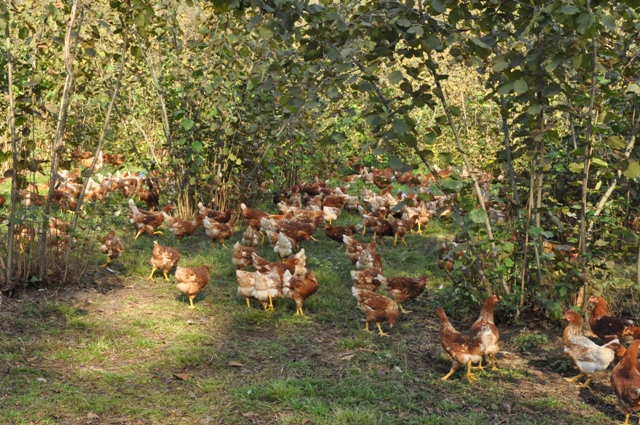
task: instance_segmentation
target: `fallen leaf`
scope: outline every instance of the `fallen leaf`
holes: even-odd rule
[[[353,353],[351,354],[345,355],[341,357],[341,360],[343,360],[347,361],[352,359],[355,355],[355,353]]]
[[[87,418],[92,420],[99,419],[99,415],[96,414],[92,412],[91,412],[87,414]]]
[[[243,364],[239,362],[234,361],[230,361],[228,364],[229,366],[234,367],[244,367],[244,364]]]
[[[184,380],[184,381],[188,380],[192,378],[192,375],[185,373],[173,373],[173,376],[178,379],[180,380]]]
[[[257,413],[250,411],[249,412],[243,413],[242,414],[243,417],[250,418],[248,419],[254,418],[260,416]]]

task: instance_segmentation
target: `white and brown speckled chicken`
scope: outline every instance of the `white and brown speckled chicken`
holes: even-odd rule
[[[256,248],[244,246],[237,242],[234,245],[232,252],[232,262],[237,269],[243,270],[247,267],[252,264],[252,258],[253,254],[257,252]]]
[[[370,332],[369,323],[375,321],[379,331],[380,336],[387,336],[389,335],[381,330],[381,323],[387,321],[392,329],[397,320],[399,313],[397,304],[391,299],[377,293],[363,289],[352,287],[352,293],[356,298],[361,309],[365,314],[366,326],[365,331]]]
[[[288,257],[292,255],[298,248],[296,241],[290,238],[282,232],[278,232],[278,239],[273,249],[273,250],[279,257],[283,259]]]
[[[107,262],[101,267],[106,267],[110,264],[112,260],[120,256],[124,249],[124,245],[121,239],[115,235],[115,231],[111,230],[109,234],[99,239],[102,244],[100,248],[102,253],[107,255]]]
[[[209,280],[209,276],[210,270],[208,266],[204,265],[203,266],[193,267],[177,267],[175,274],[177,281],[176,288],[188,295],[190,304],[190,309],[194,309],[193,300],[201,289],[206,286]]]
[[[283,282],[281,276],[277,273],[267,273],[269,274],[256,273],[255,278],[255,282],[253,294],[253,297],[262,303],[265,310],[273,310],[273,298],[279,297],[282,293],[282,286]]]
[[[156,270],[161,269],[163,272],[165,280],[169,280],[167,273],[169,272],[171,268],[177,264],[180,258],[180,255],[176,247],[163,246],[154,241],[153,254],[150,260],[150,262],[152,269],[149,279],[153,281],[153,275]]]
[[[216,220],[205,215],[202,221],[203,226],[207,235],[211,240],[212,247],[215,247],[215,240],[219,241],[222,246],[226,248],[225,241],[230,238],[233,234],[233,230],[232,226],[227,223],[221,222],[216,221]]]
[[[249,247],[256,247],[260,245],[262,241],[262,235],[258,231],[254,229],[249,225],[243,234],[242,239],[242,245]]]
[[[363,270],[369,268],[375,267],[381,269],[383,269],[380,253],[379,255],[375,250],[376,247],[375,244],[369,244],[360,254],[356,263],[356,268],[359,270]]]
[[[404,309],[402,303],[415,298],[424,292],[428,278],[425,275],[420,278],[398,277],[391,277],[377,276],[377,279],[381,282],[383,287],[397,303],[401,311],[406,314],[411,312]]]
[[[352,264],[356,263],[361,253],[367,246],[367,244],[358,241],[354,238],[343,234],[343,241],[345,245],[346,250],[345,254]],[[375,242],[371,242],[370,245],[372,244],[375,245]]]
[[[256,277],[257,273],[253,272],[249,272],[241,270],[236,270],[236,274],[238,285],[238,294],[245,297],[248,308],[251,308],[250,299],[254,297],[255,285]]]

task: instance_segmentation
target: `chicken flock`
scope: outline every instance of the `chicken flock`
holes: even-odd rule
[[[240,204],[238,210],[217,211],[198,203],[198,213],[191,219],[172,216],[173,205],[159,209],[158,192],[151,179],[136,173],[103,177],[87,192],[89,198],[101,199],[110,191],[118,190],[128,197],[129,215],[136,240],[145,233],[153,237],[167,231],[174,235],[178,246],[164,246],[153,240],[150,281],[157,270],[162,270],[165,280],[169,281],[169,272],[175,268],[176,288],[186,294],[192,309],[198,292],[209,283],[211,268],[205,264],[193,267],[178,266],[180,259],[180,241],[195,234],[201,226],[214,247],[218,244],[225,248],[236,227],[246,224],[240,240],[230,247],[232,262],[236,269],[237,293],[250,309],[254,299],[266,310],[274,310],[274,299],[282,297],[294,301],[296,315],[305,316],[304,302],[321,289],[322,284],[307,266],[304,244],[310,244],[323,222],[326,237],[344,246],[346,256],[353,268],[350,272],[352,283],[351,292],[365,318],[365,331],[373,332],[370,326],[374,324],[380,336],[388,336],[383,327],[393,328],[402,315],[412,313],[403,306],[422,294],[426,289],[428,277],[389,276],[385,274],[381,255],[376,250],[386,237],[393,238],[393,245],[406,244],[405,238],[410,232],[422,233],[433,217],[449,213],[449,196],[430,196],[430,202],[411,194],[392,194],[393,182],[417,186],[417,192],[428,185],[433,176],[422,178],[409,173],[398,174],[389,169],[381,170],[363,168],[360,173],[343,179],[346,185],[358,178],[379,188],[381,193],[365,188],[356,196],[347,194],[348,186],[330,188],[320,179],[290,187],[273,195],[280,214],[272,214]],[[606,370],[612,363],[611,385],[629,424],[629,415],[640,408],[640,374],[637,357],[640,346],[640,329],[631,321],[607,315],[607,304],[604,298],[594,296],[588,300],[595,305],[589,321],[590,328],[605,344],[599,345],[583,335],[581,315],[571,309],[564,316],[569,323],[563,334],[564,351],[581,373],[565,380],[571,382],[587,377],[581,387],[588,388],[594,374]],[[461,367],[466,368],[465,376],[471,385],[477,380],[472,370],[483,369],[482,361],[487,358],[492,370],[497,370],[496,357],[500,350],[500,333],[494,322],[494,307],[499,301],[496,295],[486,298],[476,322],[464,333],[455,329],[443,308],[437,308],[442,349],[451,357],[451,369],[441,380],[447,380]],[[66,223],[52,217],[49,224],[48,247],[55,253],[64,252],[65,245],[73,242]],[[73,208],[79,192],[72,175],[63,174],[53,194],[63,208]],[[101,252],[107,256],[106,267],[126,250],[123,241],[112,231],[99,239]],[[441,248],[438,266],[448,272],[461,254],[453,244]],[[345,211],[360,215],[362,224],[347,226],[334,225],[334,221]],[[36,232],[25,226],[17,226],[16,236],[22,252]],[[488,208],[490,218],[495,221],[508,215],[508,205],[496,205]],[[272,262],[259,256],[257,247],[269,242],[278,261]],[[38,202],[40,196],[35,192],[25,192],[22,202]],[[356,238],[367,234],[368,229],[372,237],[367,243]],[[147,210],[137,206],[134,196],[146,203]],[[439,172],[441,178],[447,176],[447,170]],[[488,185],[488,178],[480,182]]]

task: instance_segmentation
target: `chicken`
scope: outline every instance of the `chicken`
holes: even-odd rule
[[[241,203],[240,208],[241,208],[242,216],[248,221],[250,226],[257,230],[260,226],[260,219],[264,217],[268,218],[269,214],[265,212],[254,210],[248,207],[243,203]]]
[[[612,342],[613,343],[609,343],[608,347],[614,351],[614,356],[613,365],[616,366],[623,358],[626,353],[626,348],[622,345],[620,343],[616,343]]]
[[[611,377],[611,383],[619,404],[625,414],[625,420],[624,425],[629,425],[629,418],[631,413],[640,409],[640,371],[638,363],[638,354],[640,346],[640,340],[636,340],[630,345],[621,361],[614,367]]]
[[[621,341],[626,342],[625,339],[631,339],[621,336],[625,328],[634,325],[633,321],[626,319],[622,319],[606,315],[608,307],[605,298],[598,296],[591,296],[588,301],[595,304],[595,308],[592,310],[589,322],[592,331],[604,342],[608,342],[618,337]]]
[[[326,221],[330,224],[335,220],[337,220],[341,212],[341,208],[334,207],[328,206],[323,206],[322,209],[323,210],[324,220]]]
[[[290,238],[280,231],[278,234],[278,238],[277,242],[272,250],[281,258],[286,258],[292,255],[296,251],[298,247],[296,241]]]
[[[161,212],[167,225],[169,230],[179,241],[185,236],[190,236],[199,228],[202,223],[205,216],[200,214],[196,216],[195,220],[186,220],[168,215],[163,210]]]
[[[359,270],[363,270],[368,268],[375,267],[382,269],[383,267],[381,260],[381,256],[375,250],[377,245],[372,241],[360,254],[356,263],[356,268]]]
[[[392,299],[368,290],[352,287],[352,293],[356,298],[362,311],[365,313],[365,318],[366,322],[365,331],[370,332],[369,323],[375,321],[378,328],[380,336],[388,336],[388,334],[382,331],[381,323],[387,321],[392,329],[399,315],[398,306]]]
[[[21,254],[25,252],[25,246],[29,245],[34,239],[36,233],[34,227],[24,222],[21,224],[16,224],[14,232],[14,239],[18,242]]]
[[[368,246],[364,243],[362,243],[351,237],[346,235],[343,236],[343,241],[345,245],[346,249],[345,253],[347,257],[353,265],[357,262],[361,252]],[[374,244],[376,242],[371,242]]]
[[[115,235],[115,231],[111,230],[109,234],[99,239],[102,244],[100,248],[102,253],[107,255],[107,262],[101,267],[107,267],[112,260],[120,256],[124,249],[124,245],[121,239]]]
[[[130,210],[129,214],[130,218],[130,222],[134,224],[138,230],[135,239],[139,237],[141,233],[146,232],[152,235],[163,233],[155,230],[164,222],[164,217],[170,210],[174,208],[173,206],[169,205],[165,207],[160,212],[152,212],[138,209],[132,198],[128,201]]]
[[[582,388],[588,388],[593,374],[606,369],[613,360],[615,355],[614,351],[608,347],[609,344],[599,346],[587,338],[582,333],[582,317],[576,312],[572,310],[568,310],[564,315],[565,319],[569,321],[569,325],[565,328],[563,336],[564,348],[565,353],[574,363],[580,371],[580,374],[571,378],[564,378],[568,382],[573,382],[582,377],[587,375],[587,381],[583,384],[578,386]],[[614,339],[611,343],[618,343],[618,339]]]
[[[260,245],[262,239],[262,235],[257,231],[250,226],[249,225],[243,234],[242,239],[242,245],[249,247],[256,247]]]
[[[274,310],[272,298],[276,298],[281,295],[282,285],[282,277],[277,273],[269,273],[265,274],[259,273],[255,273],[255,283],[252,295],[262,303],[265,310]]]
[[[621,335],[621,339],[627,341],[625,340],[631,339],[635,340],[636,339],[640,339],[640,327],[632,326],[628,326],[623,330]]]
[[[152,269],[149,279],[153,281],[153,275],[155,271],[159,269],[163,270],[164,278],[168,281],[169,279],[167,274],[171,268],[177,264],[180,258],[180,255],[176,247],[163,246],[154,241],[153,254],[150,260],[150,262]]]
[[[209,276],[210,270],[208,266],[204,265],[203,266],[193,267],[177,267],[175,274],[177,281],[176,288],[188,295],[191,309],[195,308],[193,301],[199,291],[206,286],[209,280]]]
[[[251,308],[250,299],[254,296],[256,276],[258,274],[254,272],[249,272],[241,270],[236,270],[236,274],[238,285],[238,294],[245,297],[248,308]]]
[[[405,236],[407,232],[411,231],[415,225],[418,217],[414,215],[410,218],[406,220],[399,220],[395,219],[390,215],[388,221],[390,223],[394,236],[394,247],[397,243],[398,236],[400,237],[403,244],[406,246]]]
[[[421,202],[420,206],[416,208],[413,208],[405,206],[405,211],[403,214],[403,219],[408,219],[413,216],[418,215],[416,220],[418,227],[418,234],[422,235],[422,230],[421,226],[423,225],[427,227],[434,215],[434,213],[428,210],[425,203]]]
[[[342,244],[344,241],[344,236],[348,236],[351,237],[362,229],[362,225],[342,226],[334,226],[331,224],[327,224],[325,231],[326,236],[331,239]]]
[[[404,309],[402,305],[404,302],[415,298],[424,292],[428,278],[425,275],[418,279],[406,277],[385,277],[380,275],[376,277],[381,283],[383,287],[397,303],[401,311],[406,314],[411,312]]]
[[[304,316],[302,305],[307,298],[316,293],[319,287],[315,274],[311,271],[309,271],[303,276],[293,276],[288,270],[284,272],[283,281],[283,287],[282,291],[284,296],[295,301],[296,305],[296,315]]]
[[[247,267],[252,264],[252,255],[258,251],[254,248],[241,245],[239,242],[236,242],[232,250],[232,262],[237,269],[243,270]]]
[[[466,364],[467,368],[466,377],[471,385],[476,378],[472,373],[472,364],[481,362],[482,358],[481,347],[481,343],[477,340],[462,334],[454,329],[443,309],[438,306],[437,313],[440,323],[440,336],[441,344],[446,353],[452,357],[452,366],[449,372],[441,379],[446,380],[462,365]]]
[[[225,240],[230,238],[233,234],[233,228],[229,224],[217,221],[211,218],[207,215],[200,214],[198,217],[202,217],[203,215],[202,223],[205,229],[205,233],[211,238],[212,247],[215,247],[215,241],[218,240],[226,249]]]
[[[499,342],[499,331],[495,325],[494,318],[494,305],[499,301],[497,295],[492,295],[485,300],[482,309],[478,318],[471,328],[471,337],[480,342],[480,350],[482,355],[489,357],[492,364],[492,370],[497,370],[495,358],[500,349]],[[483,369],[481,360],[478,368]]]
[[[158,189],[154,186],[152,180],[146,177],[145,182],[148,188],[144,189],[141,184],[137,191],[138,197],[146,203],[149,210],[153,210],[154,208],[158,208],[159,194]]]
[[[216,210],[205,207],[200,201],[197,205],[199,209],[199,213],[205,215],[211,219],[221,223],[228,223],[232,215],[235,214],[235,210],[227,209],[224,213]]]
[[[361,270],[354,270],[350,271],[351,276],[354,282],[353,286],[359,289],[366,289],[375,293],[382,283],[379,277],[381,276],[382,272],[379,268],[374,267]]]
[[[382,218],[378,218],[372,223],[371,227],[374,231],[373,240],[375,241],[379,235],[382,239],[383,236],[393,236],[394,232],[389,220]],[[406,246],[406,241],[405,244]]]
[[[301,251],[283,262],[270,262],[258,256],[255,252],[252,257],[254,268],[260,273],[267,274],[265,273],[276,272],[282,279],[287,269],[295,276],[304,276],[307,271],[305,263],[306,261],[305,252],[303,248]]]

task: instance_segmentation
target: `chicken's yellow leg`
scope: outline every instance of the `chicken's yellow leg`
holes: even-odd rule
[[[382,331],[380,323],[377,323],[376,321],[377,328],[378,326],[380,336],[389,336],[389,334]]]
[[[109,257],[107,257],[107,262],[103,265],[99,267],[107,267],[111,261],[111,258]]]
[[[190,307],[188,308],[193,309],[196,307],[193,304],[193,298],[195,298],[195,296],[189,296],[190,306]]]
[[[484,367],[482,365],[482,357],[478,365],[478,366],[475,367],[475,368],[480,370],[484,370]]]
[[[470,359],[469,362],[467,364],[467,371],[466,375],[468,380],[470,384],[473,384],[473,381],[477,379],[473,374],[471,371],[472,362]]]
[[[450,370],[441,380],[444,381],[448,380],[449,377],[454,374],[456,370],[457,370],[455,366],[452,366]]]
[[[590,388],[589,384],[592,378],[592,376],[586,375],[587,376],[587,380],[582,384],[575,385],[577,386],[575,387],[582,388],[586,388],[590,389]]]
[[[397,244],[397,240],[398,236],[396,232],[394,239],[394,241],[393,245],[396,246]]]
[[[161,231],[156,231],[153,233],[154,235],[158,234],[162,235],[164,233]]]
[[[422,235],[421,225],[422,224],[418,223],[418,234]]]
[[[410,313],[413,311],[405,310],[403,307],[401,303],[397,303],[397,304],[402,312],[406,314]]]
[[[153,282],[153,276],[154,272],[158,269],[154,267],[155,268],[152,268],[151,274],[149,276],[149,280],[152,280]]]
[[[143,229],[140,229],[137,233],[134,239],[138,240],[137,239],[143,231]]]
[[[163,272],[165,279],[165,280],[169,281],[169,279],[167,273],[168,272],[164,272],[163,270]]]
[[[563,379],[567,382],[573,382],[582,377],[585,376],[583,373],[580,373],[580,374],[574,377],[569,378],[565,378]]]
[[[304,312],[303,311],[302,306],[299,307],[300,315],[300,316],[304,316]]]
[[[274,308],[272,301],[272,297],[269,293],[268,295],[269,303],[269,309],[271,310],[275,309]]]
[[[366,232],[366,228],[367,230],[366,226],[363,226],[363,228],[362,235],[364,236]]]
[[[373,332],[369,329],[369,323],[367,322],[365,322],[365,331],[369,332],[369,333]]]
[[[621,425],[629,425],[629,421],[630,413],[627,413],[625,417],[625,421],[624,424]]]
[[[401,240],[405,246],[408,246],[405,240],[405,236],[404,235],[401,239]]]
[[[251,308],[249,297],[245,297],[248,309],[249,308]]]
[[[495,357],[491,356],[490,358],[492,365],[492,369],[490,370],[494,371],[496,371],[499,369],[496,366],[496,362]]]

